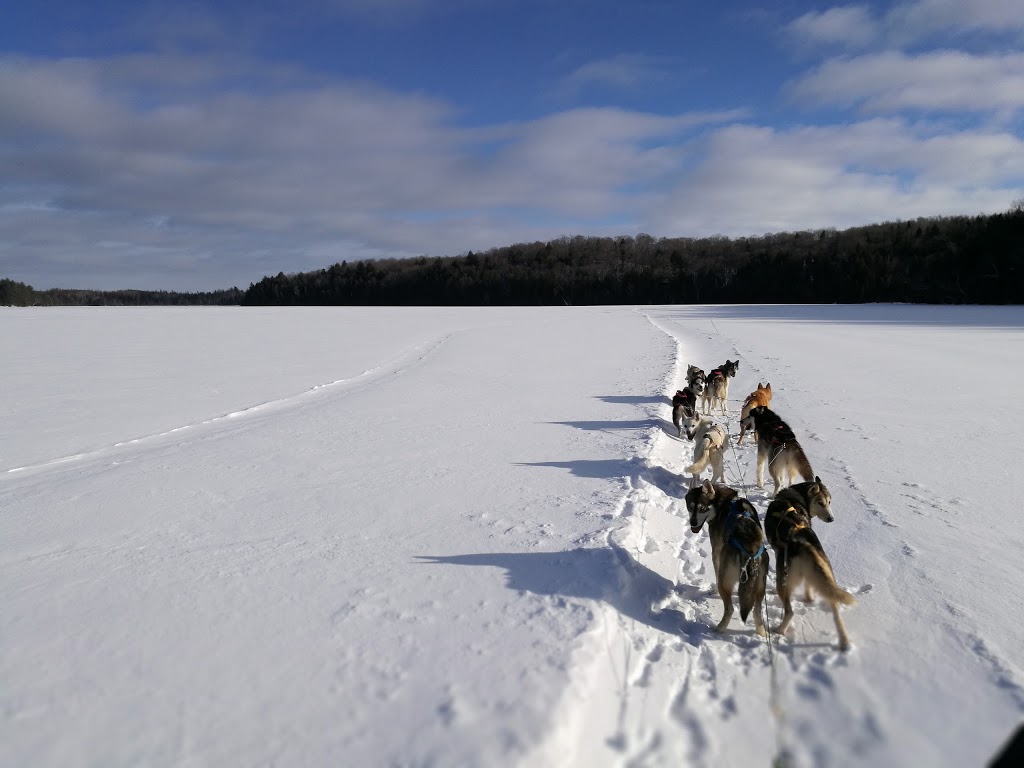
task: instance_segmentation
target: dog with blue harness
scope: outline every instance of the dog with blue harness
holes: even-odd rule
[[[724,632],[733,617],[733,591],[738,587],[741,620],[745,622],[752,609],[754,614],[755,631],[762,637],[766,634],[762,609],[766,591],[769,557],[761,524],[756,510],[748,500],[739,496],[738,492],[730,487],[705,480],[702,484],[690,489],[685,498],[691,531],[698,534],[707,522],[718,591],[724,603],[724,614],[715,631]]]

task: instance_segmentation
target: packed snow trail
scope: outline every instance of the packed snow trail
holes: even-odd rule
[[[628,614],[607,611],[577,674],[588,682],[575,687],[565,706],[582,710],[566,720],[581,724],[576,733],[560,732],[545,754],[576,754],[576,764],[669,765],[728,765],[764,762],[784,754],[791,765],[978,765],[990,757],[1024,712],[1019,661],[1005,652],[1013,645],[971,626],[970,611],[927,587],[935,575],[906,564],[917,557],[917,548],[899,536],[898,512],[880,504],[851,469],[842,442],[822,435],[852,435],[857,442],[872,439],[854,417],[859,409],[844,409],[831,400],[819,405],[803,379],[810,378],[826,393],[831,376],[862,377],[858,370],[847,372],[832,362],[794,373],[761,351],[766,337],[761,324],[733,321],[725,309],[717,321],[700,310],[640,309],[655,327],[678,341],[678,362],[663,384],[664,401],[636,404],[661,422],[639,445],[622,510],[623,523],[608,532],[608,545],[621,554],[623,592],[638,601]],[[682,386],[687,362],[708,370],[728,359],[742,359],[740,373],[730,386],[728,426],[736,443],[739,405],[758,382],[771,381],[775,395],[771,406],[794,426],[814,466],[832,490],[836,523],[815,525],[840,580],[861,602],[844,613],[855,648],[839,654],[831,614],[819,603],[794,605],[797,615],[787,638],[775,637],[778,680],[777,718],[773,718],[768,645],[734,617],[730,630],[720,636],[711,630],[721,615],[706,533],[690,535],[682,499],[686,489],[680,470],[689,463],[693,444],[680,443],[670,422],[669,396]],[[753,440],[727,451],[727,479],[765,513],[771,481],[766,476],[766,491],[754,488],[756,446]],[[958,694],[968,689],[996,703],[998,718],[966,728],[938,726],[959,717]],[[923,483],[905,477],[898,482],[910,514],[929,518],[956,533],[947,511],[921,494]],[[767,618],[772,627],[781,619],[781,607],[775,594],[773,557]],[[859,327],[849,334],[858,346],[874,343]],[[910,462],[899,452],[890,458],[889,474]],[[886,392],[875,388],[864,393],[875,409]],[[907,680],[898,695],[888,689],[886,678]],[[860,349],[864,366],[877,371],[873,357]],[[1015,602],[993,573],[987,580]],[[1021,536],[989,516],[1012,538]],[[968,655],[954,651],[961,642]],[[892,646],[905,647],[894,657]]]
[[[706,371],[726,360],[688,354],[684,342],[659,321],[649,318],[653,326],[673,339],[677,357],[656,401],[640,404],[655,423],[638,449],[616,524],[606,534],[607,545],[617,554],[622,594],[611,599],[585,658],[580,659],[579,677],[589,681],[572,690],[564,706],[584,710],[564,719],[580,726],[575,734],[563,728],[540,754],[553,760],[557,754],[575,754],[575,764],[672,765],[724,765],[771,759],[781,744],[796,763],[813,757],[804,746],[778,732],[771,718],[769,648],[753,631],[752,618],[743,626],[737,615],[728,631],[720,635],[712,631],[723,613],[715,585],[706,533],[690,534],[683,500],[689,479],[680,474],[692,457],[692,444],[675,436],[667,399],[682,384],[687,363],[700,364]],[[835,651],[833,622],[829,613],[797,605],[796,640],[782,639],[776,662],[784,667],[783,700],[796,692],[847,712],[836,695],[835,670],[850,666],[848,657]],[[752,487],[757,452],[752,440],[727,451],[726,479],[737,488],[748,486],[746,496],[763,511],[768,493]],[[857,760],[870,760],[872,742],[880,733],[872,722],[858,722],[855,711],[842,737]],[[734,381],[730,387],[730,430],[732,442],[738,434],[738,388]],[[766,617],[774,625],[781,619],[781,608],[773,598]],[[734,737],[724,723],[737,728],[743,737]],[[628,611],[614,605],[615,601],[630,603]],[[774,597],[774,573],[768,591]]]

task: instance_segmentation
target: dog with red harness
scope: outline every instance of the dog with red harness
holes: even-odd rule
[[[735,361],[727,360],[725,364],[714,369],[707,374],[705,386],[702,396],[702,409],[705,414],[710,414],[716,405],[720,407],[722,415],[726,415],[726,405],[728,393],[729,379],[735,377],[739,367],[739,360]]]
[[[775,484],[774,495],[778,494],[781,488],[792,484],[793,480],[799,475],[806,481],[812,481],[815,475],[810,463],[800,444],[792,430],[776,413],[765,406],[758,406],[751,409],[748,416],[741,421],[741,430],[754,429],[757,434],[757,487],[764,488],[764,472],[766,465]]]
[[[705,377],[703,370],[690,364],[687,371],[687,385],[684,389],[676,391],[672,401],[673,409],[672,413],[673,423],[677,430],[677,435],[682,438],[682,421],[696,412],[697,398],[702,392],[704,387]]]

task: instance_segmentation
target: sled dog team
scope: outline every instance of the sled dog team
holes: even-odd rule
[[[813,518],[832,523],[830,491],[815,473],[792,429],[769,406],[772,396],[771,384],[761,385],[746,398],[741,409],[739,444],[749,430],[754,432],[757,446],[757,488],[763,488],[766,467],[775,485],[762,525],[754,505],[725,484],[724,465],[729,436],[725,428],[709,417],[717,407],[725,416],[729,379],[735,377],[740,361],[729,361],[707,374],[692,364],[687,368],[686,387],[673,396],[673,423],[678,433],[695,443],[692,464],[682,471],[692,477],[685,497],[691,531],[698,534],[707,522],[718,591],[726,610],[715,631],[725,631],[734,613],[732,595],[738,584],[741,621],[753,611],[756,632],[763,637],[766,633],[762,608],[766,592],[769,561],[766,543],[775,551],[777,592],[784,608],[783,620],[772,632],[785,633],[793,618],[792,597],[802,583],[806,603],[811,601],[815,592],[831,605],[841,650],[851,647],[838,606],[855,604],[853,596],[836,584],[830,561],[812,527]],[[712,478],[701,483],[700,474],[710,465]],[[804,482],[792,482],[799,476]],[[702,401],[698,412],[697,397]]]

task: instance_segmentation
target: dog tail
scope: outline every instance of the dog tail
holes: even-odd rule
[[[808,547],[814,559],[814,567],[811,579],[813,588],[827,601],[834,604],[852,605],[856,604],[856,599],[848,592],[837,585],[830,562],[824,552],[815,547]]]
[[[711,452],[710,448],[712,443],[710,437],[704,436],[701,441],[700,446],[700,452],[697,458],[693,464],[683,470],[684,474],[696,475],[702,472],[709,464]]]
[[[809,482],[814,481],[815,475],[810,463],[798,442],[793,445],[794,464],[804,481]]]
[[[741,580],[739,587],[739,600],[741,620],[745,623],[748,615],[753,608],[764,600],[769,566],[769,556],[767,551],[762,551],[759,556],[751,559],[747,566],[747,577],[745,581]]]

